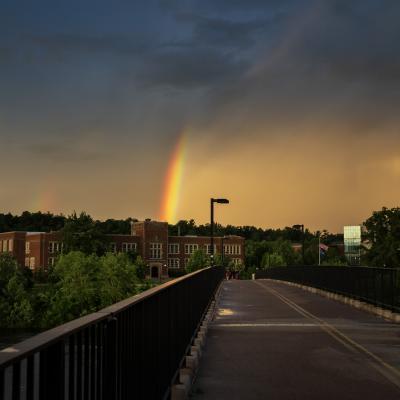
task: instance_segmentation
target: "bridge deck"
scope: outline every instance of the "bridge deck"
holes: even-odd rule
[[[400,326],[342,304],[285,284],[264,280],[252,281],[225,281],[222,288],[218,314],[209,330],[207,345],[193,390],[193,396],[196,400],[253,399],[342,399],[386,399],[400,399]]]

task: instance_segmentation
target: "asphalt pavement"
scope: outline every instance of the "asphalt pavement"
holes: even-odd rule
[[[200,366],[191,397],[197,400],[223,400],[300,399],[311,400],[316,399],[365,400],[370,399],[389,400],[400,399],[400,325],[391,323],[355,308],[285,284],[266,280],[248,281],[231,280],[223,283],[216,316],[208,331],[206,348],[200,362]]]

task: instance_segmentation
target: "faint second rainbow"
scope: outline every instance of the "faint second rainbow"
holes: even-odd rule
[[[50,177],[46,177],[42,182],[37,184],[37,190],[32,198],[29,206],[28,211],[37,212],[37,211],[46,212],[55,212],[56,209],[57,197],[53,187],[52,179]]]
[[[172,223],[176,222],[178,208],[181,195],[181,191],[186,155],[187,138],[184,129],[180,134],[173,152],[170,159],[165,178],[160,214],[160,220]]]

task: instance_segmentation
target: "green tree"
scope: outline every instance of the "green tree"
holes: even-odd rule
[[[53,326],[96,311],[103,304],[101,300],[100,269],[99,257],[95,255],[86,255],[82,252],[77,251],[73,251],[67,254],[61,255],[52,272],[51,280],[55,282],[52,286],[49,308],[43,324]]]
[[[262,241],[246,240],[245,245],[245,265],[250,266],[261,267],[263,257],[265,253],[269,253],[273,252],[273,247],[270,242],[266,241]]]
[[[7,214],[0,214],[0,232],[13,231],[43,231],[47,232],[60,230],[64,225],[65,217],[62,215],[54,215],[50,213],[46,213],[38,212],[32,213],[28,211],[24,211],[20,216],[15,216],[9,213]]]
[[[274,252],[270,253],[266,252],[263,257],[261,262],[261,266],[264,270],[265,269],[272,267],[286,266],[285,260],[281,254]]]
[[[186,270],[187,272],[191,272],[204,268],[209,265],[209,258],[203,250],[199,249],[194,252],[190,257],[188,262],[186,266]]]
[[[94,254],[87,255],[82,252],[74,251],[61,255],[55,265],[50,277],[51,284],[48,295],[48,308],[42,325],[47,327],[57,325],[90,313],[124,299],[137,293],[140,288],[145,288],[137,274],[137,266],[131,262],[128,256],[123,253],[117,254],[109,253],[100,257]]]
[[[16,274],[9,281],[6,288],[6,297],[8,297],[8,303],[9,307],[8,312],[8,327],[24,327],[31,326],[33,322],[34,312],[31,302],[31,297],[26,287],[26,283],[20,274]]]
[[[10,253],[0,253],[0,289],[4,289],[12,277],[16,274],[18,270],[18,266],[16,261],[12,256]]]
[[[123,253],[116,254],[108,253],[99,259],[100,267],[99,286],[100,302],[103,307],[114,303],[133,295],[137,293],[137,287],[139,280],[136,274],[136,266],[132,263],[127,255]]]
[[[371,245],[370,249],[366,252],[366,259],[370,266],[385,267],[400,267],[400,208],[396,208],[388,209],[384,207],[381,211],[375,211],[371,217],[367,219],[364,223],[366,230],[366,237],[369,241]]]
[[[125,234],[127,235],[131,233],[131,224],[132,222],[136,222],[139,220],[131,218],[126,218],[128,219],[122,220],[108,219],[103,222],[99,222],[100,227],[103,233],[106,234]]]
[[[229,258],[225,256],[223,258],[221,254],[218,253],[214,255],[214,265],[219,266],[226,268],[230,267],[229,266],[229,262],[230,262]]]
[[[325,254],[321,258],[321,265],[342,266],[343,266],[347,265],[347,261],[345,257],[340,255],[340,254],[337,248],[331,247],[330,247]]]
[[[307,265],[318,265],[319,257],[319,239],[317,238],[313,238],[313,239],[305,241],[304,246],[304,264]]]
[[[136,274],[139,279],[144,280],[148,274],[148,267],[144,261],[141,256],[137,256],[135,260],[135,262]]]
[[[104,234],[99,223],[94,221],[90,216],[84,212],[81,212],[79,216],[75,212],[68,217],[62,230],[63,234],[64,252],[75,251],[80,251],[88,255],[93,254],[102,255],[106,253],[108,246],[108,239]]]
[[[0,255],[0,317],[1,325],[8,327],[25,327],[31,325],[33,320],[34,314],[31,302],[31,297],[29,291],[32,285],[28,274],[23,271],[18,265],[15,259],[9,253],[4,253]]]
[[[301,254],[295,252],[290,241],[280,238],[270,244],[273,249],[273,252],[281,256],[285,265],[291,265],[289,266],[297,265],[301,263]]]

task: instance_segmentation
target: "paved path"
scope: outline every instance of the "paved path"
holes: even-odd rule
[[[206,349],[202,358],[192,397],[197,400],[303,399],[308,400],[318,399],[363,400],[370,399],[389,400],[400,399],[400,326],[332,300],[280,283],[264,280],[251,281],[224,281],[217,315],[209,330]]]

